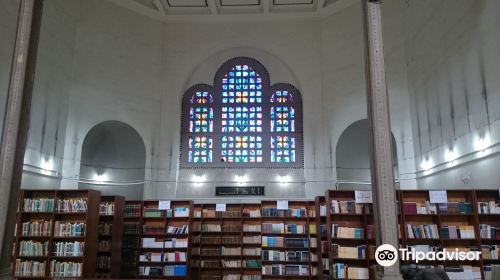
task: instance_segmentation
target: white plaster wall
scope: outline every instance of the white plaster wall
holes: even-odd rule
[[[0,138],[3,134],[4,119],[8,92],[10,80],[12,62],[16,36],[18,15],[19,14],[20,2],[16,0],[8,0],[4,1],[0,1],[0,39],[1,37],[0,46]]]
[[[420,188],[487,187],[498,187],[500,180],[496,167],[499,163],[498,148],[494,147],[483,152],[476,152],[474,145],[478,138],[484,136],[490,139],[491,145],[500,144],[500,79],[500,34],[498,30],[500,26],[500,2],[494,0],[474,1],[461,0],[433,1],[408,1],[403,10],[405,27],[408,33],[405,46],[407,57],[408,86],[411,98],[413,137],[418,184]],[[458,157],[463,157],[452,164],[446,161],[444,155],[452,146]],[[420,164],[428,158],[435,167],[428,171],[424,171]]]
[[[60,188],[63,156],[65,141],[66,125],[69,96],[72,81],[73,57],[76,26],[79,18],[80,0],[53,0],[44,2],[42,19],[38,49],[34,84],[27,145],[24,161],[24,173],[22,184],[23,188]],[[43,165],[48,171],[39,170]],[[49,167],[43,164],[48,161]]]

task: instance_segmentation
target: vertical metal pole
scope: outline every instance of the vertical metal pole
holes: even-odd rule
[[[0,222],[0,267],[0,277],[5,280],[9,272],[12,253],[12,242],[18,194],[20,189],[23,163],[29,123],[29,115],[36,57],[36,50],[40,23],[42,0],[21,0],[14,54],[4,123],[4,130],[1,141],[0,156]]]
[[[362,0],[363,22],[365,49],[365,71],[368,117],[370,124],[370,151],[371,169],[374,204],[377,245],[390,244],[397,249],[399,245],[397,230],[398,224],[396,208],[396,198],[394,182],[394,175],[392,157],[390,124],[387,89],[385,77],[384,51],[383,44],[381,10],[381,0]],[[389,267],[378,267],[376,279],[402,279],[399,269],[399,261]]]

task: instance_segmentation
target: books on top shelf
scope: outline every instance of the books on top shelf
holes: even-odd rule
[[[40,198],[36,199],[25,198],[23,202],[23,211],[28,212],[53,212],[54,210],[54,205],[55,199],[44,198]]]
[[[53,277],[81,277],[83,264],[82,263],[66,262],[61,262],[56,260],[52,260],[51,262],[50,269],[50,276]]]
[[[337,224],[332,224],[332,238],[337,238],[358,239],[364,239],[364,229],[362,228],[342,227]]]
[[[333,263],[332,266],[333,278],[336,279],[369,279],[369,272],[368,268],[360,267],[352,267],[346,264],[342,263]]]
[[[447,202],[449,203],[445,203],[439,204],[439,213],[442,215],[464,214],[472,214],[472,203],[470,202]]]
[[[33,221],[24,222],[22,225],[22,230],[21,235],[24,236],[50,236],[52,233],[52,220],[47,221],[45,220],[31,220]]]
[[[82,213],[87,211],[87,199],[83,198],[73,198],[69,199],[57,199],[56,204],[55,210],[58,212],[63,213]]]
[[[114,215],[115,205],[115,203],[113,202],[101,202],[99,208],[99,215],[103,216],[107,216]]]
[[[143,216],[146,218],[163,218],[164,216],[164,210],[162,210],[155,208],[144,208],[144,211]]]
[[[344,201],[332,200],[331,203],[331,213],[334,214],[363,214],[363,204],[359,204],[354,201],[356,200]]]
[[[416,202],[403,202],[403,206],[402,204],[404,214],[437,214],[436,205],[435,203],[430,203],[430,201],[426,201],[422,203]]]
[[[450,226],[445,226],[441,227],[441,232],[442,238],[446,240],[451,239],[475,239],[474,226],[470,225],[457,225],[459,226],[452,225],[448,225]]]
[[[365,245],[360,245],[356,247],[341,246],[338,244],[332,244],[332,249],[334,258],[353,259],[366,259],[366,252],[367,246]]]
[[[327,213],[327,206],[325,204],[321,204],[323,205],[320,205],[320,216],[322,217],[326,217]]]
[[[49,243],[48,241],[44,242],[37,242],[29,240],[27,241],[21,241],[19,244],[19,256],[48,256],[49,248]]]
[[[54,256],[65,257],[72,256],[70,257],[75,257],[82,256],[84,251],[84,242],[75,241],[73,242],[55,242],[53,245],[53,254]]]
[[[500,226],[497,226],[497,227],[487,224],[481,224],[479,225],[480,233],[480,237],[483,239],[495,239],[500,240]]]
[[[407,229],[407,237],[411,239],[413,238],[418,239],[439,239],[439,233],[438,228],[436,224],[428,224],[422,225],[408,224],[406,225]]]
[[[500,203],[499,203],[495,201],[490,201],[486,202],[478,202],[478,213],[481,214],[500,214]]]
[[[260,209],[243,209],[243,217],[252,218],[260,218],[261,216],[261,214]]]
[[[139,204],[126,204],[124,210],[124,216],[127,217],[140,217],[141,213],[141,205]]]
[[[36,277],[44,277],[45,275],[46,261],[41,262],[37,261],[30,261],[26,260],[24,261],[20,259],[16,259],[15,264],[15,276]]]
[[[190,211],[191,210],[187,207],[175,207],[173,210],[173,217],[189,217]],[[169,216],[169,212],[167,210],[167,217],[170,217],[171,217],[171,215]]]
[[[305,208],[291,208],[287,210],[285,210],[285,217],[306,217],[307,209]]]
[[[56,221],[54,227],[54,236],[59,237],[83,237],[85,234],[85,223],[81,222],[70,222]]]

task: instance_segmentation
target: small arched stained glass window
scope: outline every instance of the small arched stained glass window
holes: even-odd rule
[[[300,92],[290,84],[278,84],[270,86],[268,73],[262,64],[253,59],[240,57],[232,59],[223,64],[216,73],[213,87],[205,84],[195,85],[186,92],[183,101],[183,118],[181,148],[181,167],[302,167],[303,163],[302,140],[302,121]]]

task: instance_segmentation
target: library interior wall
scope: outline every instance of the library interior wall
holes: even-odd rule
[[[90,129],[101,122],[112,120],[123,122],[135,129],[144,141],[146,153],[144,198],[173,197],[207,198],[214,196],[213,187],[217,184],[235,184],[234,175],[247,175],[248,184],[255,183],[257,175],[268,188],[267,197],[314,197],[333,187],[336,179],[336,149],[340,136],[349,125],[366,117],[363,51],[360,5],[355,4],[325,19],[261,22],[256,21],[195,23],[159,22],[114,5],[107,1],[51,0],[45,2],[46,10],[42,24],[42,32],[39,58],[34,95],[38,98],[33,110],[26,163],[39,168],[44,156],[53,159],[57,176],[46,176],[25,165],[23,187],[49,187],[78,188],[82,143]],[[276,182],[276,171],[242,170],[231,172],[224,170],[205,170],[201,174],[179,169],[180,102],[185,89],[196,83],[212,84],[215,71],[222,62],[234,56],[251,56],[263,63],[270,72],[272,82],[286,82],[294,84],[301,91],[304,105],[304,138],[305,170],[287,171],[296,183],[284,186]],[[425,136],[415,128],[427,122],[420,119],[427,108],[434,109],[435,102],[424,107],[421,103],[423,94],[421,84],[429,80],[427,67],[434,69],[443,64],[439,59],[424,59],[425,55],[436,55],[423,43],[430,41],[438,47],[440,36],[446,33],[466,11],[451,0],[436,3],[432,1],[392,1],[384,1],[384,29],[388,85],[391,113],[391,126],[396,142],[401,188],[430,187],[455,187],[456,177],[444,171],[425,178],[416,178],[415,171],[420,169],[421,143],[425,142]],[[478,7],[469,3],[468,24],[474,25],[465,32],[471,36],[490,35],[482,49],[487,61],[488,88],[494,97],[499,95],[498,84],[492,77],[498,76],[499,36],[490,30],[499,23],[494,17],[499,5],[492,0]],[[447,24],[441,24],[442,12],[429,14],[430,8],[451,6],[452,15],[446,16]],[[464,39],[457,34],[448,38],[448,44],[439,47],[442,53]],[[192,181],[192,175],[203,175],[211,182],[200,186]],[[480,106],[470,106],[470,114],[481,115],[485,108]],[[63,53],[60,65],[48,63],[58,52]],[[500,114],[500,106],[489,105],[490,116]],[[453,63],[464,61],[457,47]],[[427,87],[427,96],[440,91]],[[477,187],[489,185],[477,178]],[[412,44],[415,37],[421,39],[420,44]],[[447,77],[436,75],[443,83]],[[45,18],[58,18],[59,23]],[[477,61],[469,57],[468,64]],[[59,72],[49,73],[57,67]]]

